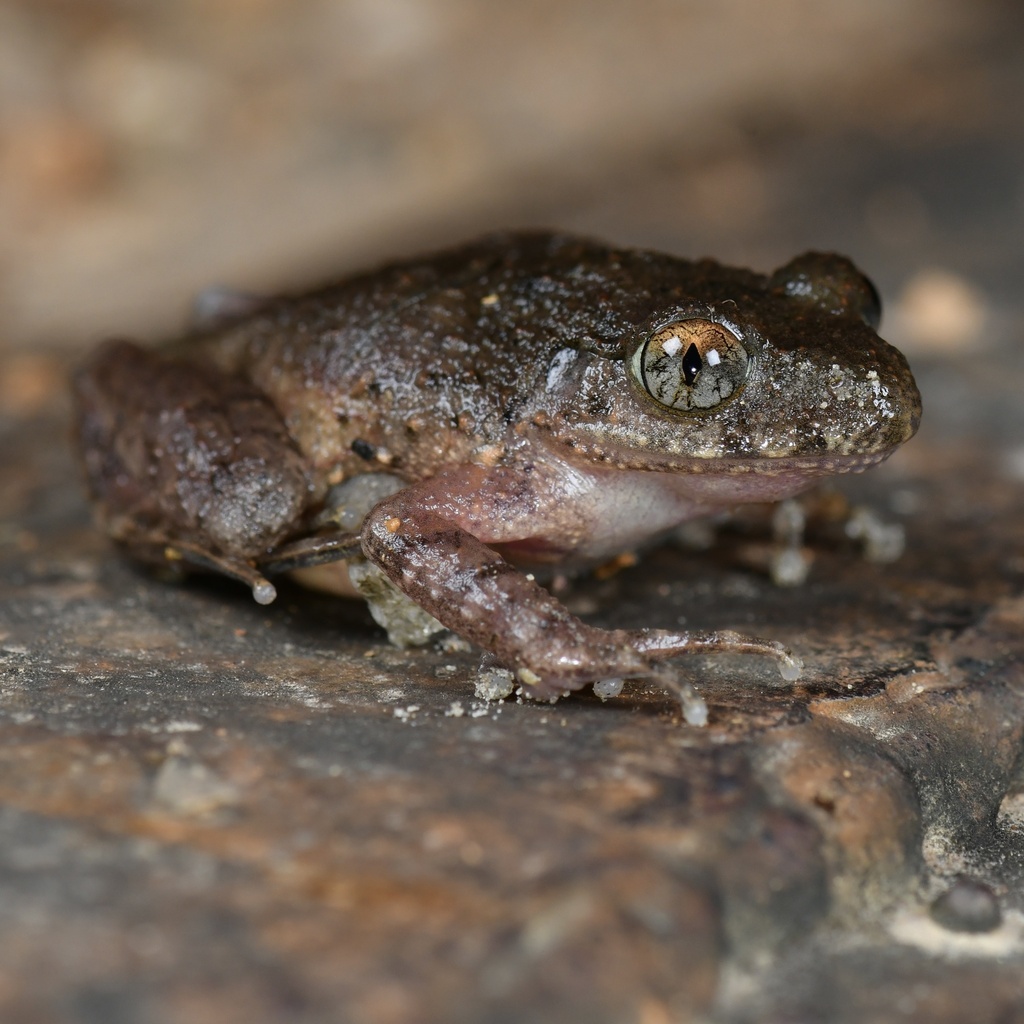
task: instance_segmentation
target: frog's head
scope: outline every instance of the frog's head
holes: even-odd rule
[[[920,415],[920,395],[904,356],[875,333],[881,311],[876,290],[847,258],[810,252],[791,261],[768,278],[708,273],[694,296],[686,294],[644,319],[625,337],[615,360],[583,352],[576,361],[572,393],[561,401],[555,435],[590,459],[639,468],[697,471],[727,464],[767,472],[798,467],[814,474],[861,468],[881,460],[916,432]]]

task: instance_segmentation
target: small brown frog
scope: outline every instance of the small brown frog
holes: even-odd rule
[[[785,678],[797,678],[800,662],[778,643],[726,633],[598,629],[580,621],[534,579],[543,570],[591,565],[656,542],[687,520],[755,502],[788,498],[833,473],[864,470],[914,435],[920,416],[920,396],[904,357],[876,335],[880,304],[870,281],[844,256],[807,253],[768,275],[556,234],[510,233],[356,276],[305,295],[238,303],[215,325],[157,351],[118,341],[101,347],[76,377],[80,445],[92,494],[108,532],[140,558],[216,570],[245,582],[262,604],[276,596],[267,576],[290,569],[347,560],[383,616],[381,590],[398,591],[443,625],[492,654],[532,696],[551,696],[598,681],[651,676],[681,693],[697,721],[700,705],[659,663],[688,652],[749,652],[776,658]],[[401,617],[390,614],[391,633],[403,638]]]

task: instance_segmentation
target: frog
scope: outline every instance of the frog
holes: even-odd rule
[[[426,256],[400,260],[305,291],[267,299],[230,296],[196,329],[157,348],[118,338],[99,347],[74,375],[78,447],[98,519],[114,541],[141,560],[171,568],[218,572],[246,584],[260,604],[275,600],[277,573],[347,571],[422,612],[425,619],[475,645],[528,696],[551,699],[594,683],[609,687],[624,679],[651,680],[679,695],[694,721],[702,718],[701,701],[667,661],[683,654],[752,654],[770,658],[788,681],[799,678],[801,659],[783,643],[728,631],[597,627],[572,614],[546,581],[655,547],[683,524],[746,504],[786,500],[837,474],[862,471],[886,459],[918,430],[922,400],[905,357],[878,335],[881,303],[874,285],[846,256],[805,252],[768,274],[554,231],[503,231]]]

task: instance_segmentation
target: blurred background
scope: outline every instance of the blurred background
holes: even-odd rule
[[[6,0],[0,3],[0,353],[10,353],[0,397],[9,411],[42,399],[68,353],[111,333],[156,338],[182,326],[194,294],[213,284],[267,291],[304,286],[359,266],[508,225],[556,226],[691,256],[709,255],[766,270],[808,246],[847,251],[877,279],[890,310],[886,332],[904,344],[951,350],[978,343],[991,321],[1019,309],[1024,211],[1021,132],[1024,41],[1022,7],[1010,0],[633,0],[512,0],[502,3],[438,0]]]

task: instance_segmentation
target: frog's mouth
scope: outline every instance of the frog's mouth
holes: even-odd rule
[[[706,458],[691,457],[673,460],[663,471],[693,474],[765,475],[770,476],[796,474],[807,476],[823,476],[844,473],[860,473],[886,460],[895,449],[882,452],[847,454],[825,453],[819,455],[767,455],[753,456],[731,455]]]
[[[799,455],[766,453],[755,455],[724,454],[706,457],[640,453],[626,447],[593,445],[576,440],[568,461],[576,462],[578,458],[582,466],[625,471],[649,471],[686,476],[706,476],[744,478],[767,477],[799,477],[809,485],[818,477],[849,473],[860,473],[886,460],[896,448],[864,453],[848,453],[826,452]]]

